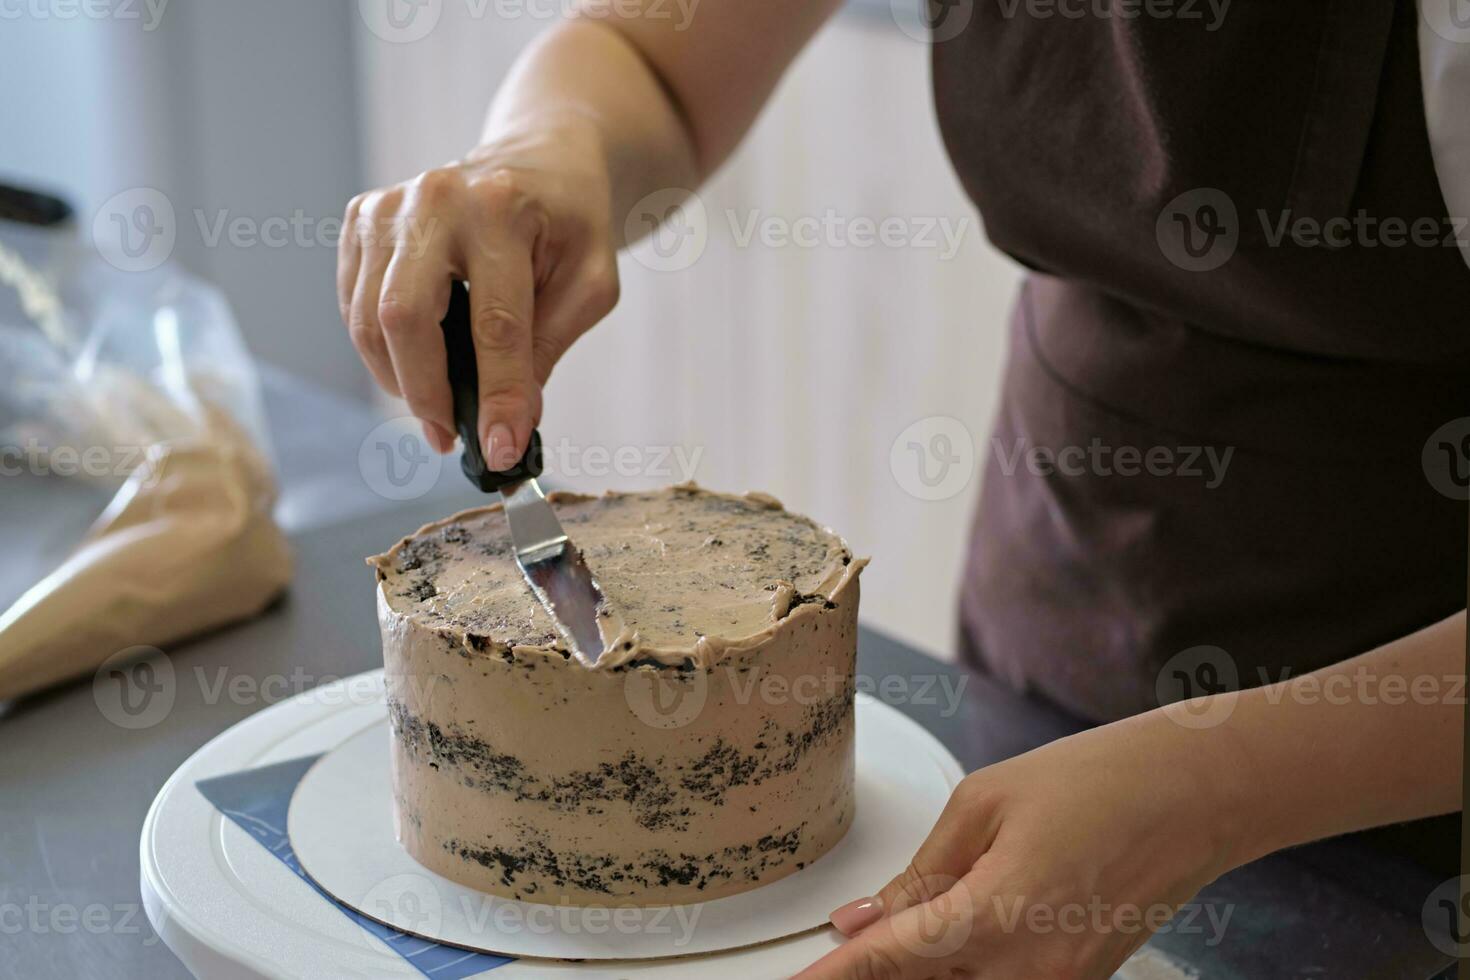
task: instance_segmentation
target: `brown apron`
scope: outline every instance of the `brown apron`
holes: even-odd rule
[[[1470,414],[1470,282],[1434,171],[1423,110],[1413,1],[1235,0],[1213,29],[1207,4],[1172,4],[1205,11],[1205,20],[1147,15],[1153,4],[1128,5],[1135,17],[1074,3],[1084,16],[1032,16],[1025,0],[954,0],[934,11],[937,39],[954,33],[944,15],[970,18],[962,31],[933,45],[933,81],[941,129],[956,169],[996,245],[1034,271],[1017,303],[996,431],[990,444],[961,603],[962,654],[975,665],[1089,720],[1110,720],[1157,706],[1160,672],[1179,653],[1205,644],[1226,651],[1242,687],[1331,664],[1438,620],[1465,606],[1467,509],[1428,480],[1420,453],[1439,426]],[[1300,243],[1279,230],[1340,216],[1360,220],[1331,247]],[[1396,245],[1387,218],[1430,223],[1437,233]],[[1023,452],[1072,450],[1070,471],[1027,463]],[[1123,476],[1116,465],[1123,450],[1160,465]],[[1207,450],[1229,463],[1213,486]]]

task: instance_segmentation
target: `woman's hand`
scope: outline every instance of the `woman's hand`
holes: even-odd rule
[[[837,909],[832,921],[850,940],[798,976],[800,980],[917,980],[921,978],[1107,978],[1182,904],[1216,876],[1275,850],[1375,826],[1453,812],[1461,803],[1464,733],[1464,661],[1466,618],[1464,611],[1363,655],[1268,686],[1186,700],[1074,736],[975,773],[961,783],[910,867],[874,898]],[[1207,908],[1202,923],[1218,935],[1229,920]]]
[[[1222,825],[1230,808],[1219,806],[1224,781],[1209,753],[1194,751],[1210,733],[1190,731],[1157,712],[1074,736],[972,774],[961,783],[908,869],[873,898],[855,902],[833,913],[833,922],[849,941],[800,974],[799,980],[886,980],[957,977],[1061,980],[1108,977],[1198,890],[1230,867],[1230,835]]]
[[[339,304],[355,346],[381,388],[405,399],[434,447],[442,453],[453,447],[455,427],[441,323],[448,305],[452,279],[468,280],[479,381],[479,438],[488,464],[495,469],[510,469],[523,452],[542,412],[542,387],[567,347],[614,308],[619,288],[607,166],[596,128],[577,116],[533,120],[479,148],[462,161],[424,173],[411,181],[359,195],[347,206],[338,267]]]
[[[611,310],[620,292],[615,255],[634,205],[655,191],[693,188],[732,151],[799,50],[841,0],[704,0],[678,18],[662,0],[625,0],[611,17],[603,4],[574,4],[574,16],[543,35],[520,56],[490,107],[484,143],[463,161],[355,198],[347,208],[338,266],[339,305],[353,342],[381,387],[405,398],[437,450],[452,448],[454,423],[440,323],[447,309],[451,278],[468,280],[480,390],[479,435],[486,461],[497,470],[514,466],[541,414],[541,390],[557,360],[577,338]]]

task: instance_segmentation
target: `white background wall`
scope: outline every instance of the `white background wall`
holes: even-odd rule
[[[370,388],[338,319],[334,282],[335,252],[331,242],[311,240],[324,221],[340,219],[345,203],[361,186],[353,25],[361,23],[356,3],[290,0],[138,0],[124,4],[7,3],[0,15],[0,179],[57,191],[74,204],[83,241],[89,240],[93,217],[114,195],[142,187],[160,190],[171,202],[177,235],[171,258],[224,290],[254,354],[292,369],[340,393],[366,398]],[[199,218],[217,230],[221,218],[260,224],[299,217],[310,231],[305,244],[243,245],[202,233]]]
[[[700,196],[708,218],[708,244],[691,268],[658,273],[628,255],[622,260],[623,301],[610,318],[574,347],[549,384],[544,429],[557,482],[594,490],[659,485],[673,479],[674,464],[656,472],[660,447],[699,457],[694,477],[713,488],[763,490],[840,531],[874,563],[865,576],[864,619],[940,655],[951,653],[957,578],[995,396],[1007,310],[1019,274],[989,246],[942,152],[929,93],[928,50],[881,17],[848,12],[828,27],[795,67],[745,146]],[[366,178],[373,185],[399,180],[461,155],[476,139],[485,106],[512,56],[548,23],[526,15],[514,20],[474,17],[468,4],[446,3],[434,32],[412,43],[387,43],[359,25],[357,32]],[[947,259],[928,246],[854,248],[840,233],[819,248],[738,242],[752,218],[767,227],[830,214],[839,228],[857,219],[899,218],[913,235],[931,218],[966,224],[960,249]],[[890,447],[906,427],[932,416],[954,417],[968,430],[976,476],[944,483],[948,498],[925,502],[905,491],[917,462],[905,444],[898,473],[890,464]],[[597,468],[590,447],[633,454],[645,472],[566,473]],[[937,422],[918,432],[926,449]]]

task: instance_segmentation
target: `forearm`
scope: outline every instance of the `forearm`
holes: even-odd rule
[[[1219,777],[1218,805],[1228,865],[1234,866],[1296,844],[1371,827],[1455,811],[1461,806],[1466,620],[1464,612],[1341,664],[1268,686],[1218,698],[1235,698],[1233,709],[1220,725],[1196,731],[1175,726],[1185,743],[1195,741],[1203,760]],[[1153,714],[1166,719],[1170,708]]]
[[[587,0],[588,12],[550,31],[522,55],[491,106],[484,132],[486,142],[549,125],[593,126],[608,167],[614,215],[625,215],[639,199],[660,188],[696,188],[733,150],[752,123],[792,59],[839,4],[839,0],[694,0],[685,5],[643,0],[641,16],[626,16],[627,0],[610,15],[597,0]]]
[[[691,136],[679,109],[644,60],[620,34],[599,23],[573,20],[547,33],[523,53],[491,105],[483,133],[485,144],[550,127],[569,127],[589,131],[607,166],[614,215],[625,215],[640,198],[660,188],[695,188],[702,178]]]

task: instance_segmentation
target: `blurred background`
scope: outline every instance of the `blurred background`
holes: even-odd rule
[[[662,234],[621,257],[622,304],[563,360],[546,393],[549,484],[591,491],[650,487],[691,478],[716,489],[766,491],[842,533],[874,563],[864,579],[864,619],[934,654],[951,658],[956,581],[985,452],[1016,268],[991,248],[944,157],[929,94],[928,50],[907,0],[852,3],[800,59],[740,152]],[[61,195],[76,213],[63,230],[84,248],[129,249],[206,279],[225,295],[261,377],[282,490],[277,517],[291,532],[394,507],[398,499],[443,494],[447,510],[468,492],[455,465],[432,466],[430,477],[385,483],[380,469],[401,446],[403,408],[377,394],[338,320],[334,282],[337,223],[350,196],[458,158],[476,142],[486,104],[520,48],[562,16],[568,0],[137,0],[15,5],[0,10],[0,79],[4,85],[0,180]],[[383,545],[408,531],[385,516]]]

